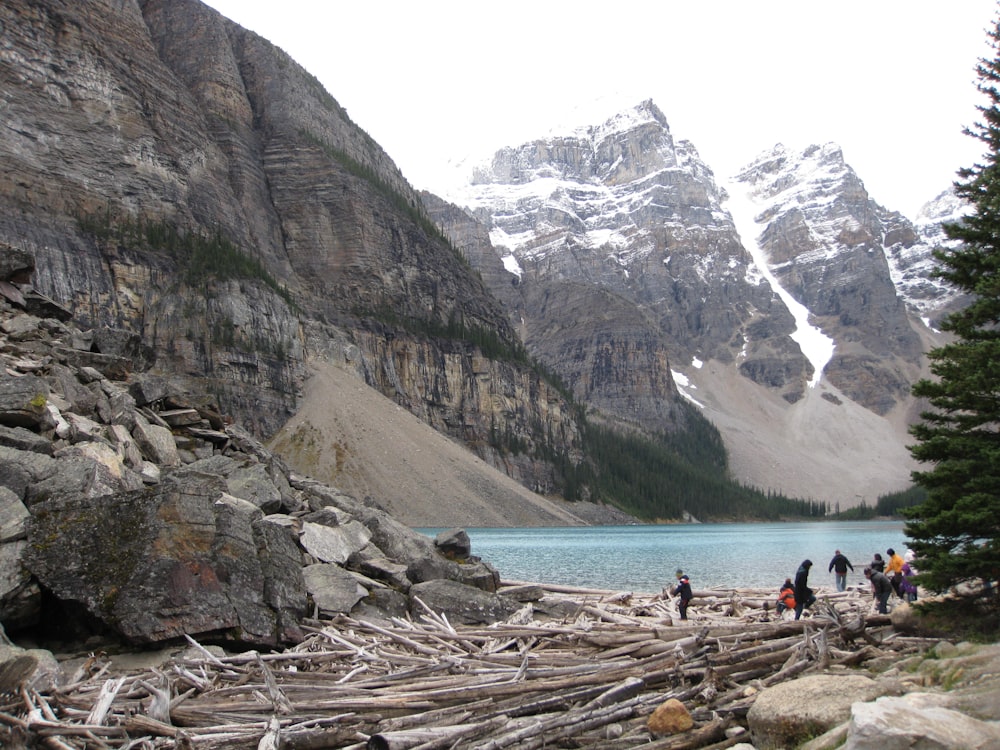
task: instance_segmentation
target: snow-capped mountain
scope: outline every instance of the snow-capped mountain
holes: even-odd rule
[[[573,371],[565,356],[549,350],[544,341],[548,326],[533,327],[532,322],[551,317],[553,286],[574,284],[574,299],[587,288],[622,297],[622,304],[639,309],[643,323],[674,363],[713,359],[735,361],[738,356],[744,375],[779,388],[790,401],[800,398],[809,364],[787,336],[795,328],[791,315],[773,296],[736,233],[713,175],[690,142],[674,140],[663,113],[649,100],[597,126],[582,128],[572,134],[499,150],[491,162],[476,169],[462,192],[446,197],[489,225],[491,242],[510,268],[516,268],[528,297],[540,285],[548,290],[547,313],[525,318],[528,343],[562,364],[563,374],[587,398],[594,397],[595,382],[600,381],[584,361]],[[652,413],[633,399],[630,417]],[[553,336],[551,345],[566,349],[566,340]]]
[[[857,175],[844,161],[842,151],[832,143],[795,152],[780,145],[763,154],[738,173],[732,190],[744,193],[756,210],[753,228],[747,227],[746,243],[758,242],[777,282],[810,311],[811,320],[838,344],[826,369],[826,378],[853,400],[883,415],[908,399],[910,384],[918,369],[923,345],[908,313],[907,302],[895,287],[888,257],[891,248],[913,247],[919,240],[913,225],[898,213],[887,210],[871,199]]]
[[[925,327],[917,316],[931,317],[951,303],[945,291],[926,280],[931,250],[938,242],[931,218],[919,227],[875,202],[833,143],[795,151],[779,146],[759,156],[723,185],[689,141],[674,139],[664,114],[649,100],[593,126],[503,149],[471,172],[465,185],[445,197],[467,211],[462,219],[431,202],[432,212],[470,258],[468,221],[487,228],[494,253],[515,276],[499,281],[498,297],[505,300],[530,350],[557,371],[582,400],[617,418],[655,430],[671,428],[677,383],[719,425],[728,443],[738,479],[826,500],[831,491],[845,493],[849,505],[859,496],[906,486],[911,467],[904,428],[912,406],[910,384],[922,374]],[[875,450],[854,435],[859,426],[881,446]],[[814,430],[830,439],[818,442],[805,436]]]

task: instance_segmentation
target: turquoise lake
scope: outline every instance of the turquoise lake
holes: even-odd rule
[[[810,578],[812,587],[833,586],[833,575],[827,569],[836,549],[840,549],[856,568],[848,578],[849,584],[865,584],[862,571],[877,551],[884,556],[890,546],[902,553],[908,547],[902,522],[891,521],[744,524],[697,524],[693,525],[529,528],[465,528],[472,542],[472,553],[496,566],[503,580],[533,581],[639,592],[657,592],[674,581],[674,571],[680,567],[690,576],[693,588],[770,587],[777,589],[786,577],[793,577],[801,561],[807,558],[814,562]],[[441,529],[419,529],[432,537]]]

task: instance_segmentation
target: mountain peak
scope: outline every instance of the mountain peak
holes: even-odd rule
[[[617,132],[627,132],[641,125],[654,123],[669,131],[667,119],[651,98],[637,103],[625,103],[613,97],[602,97],[577,107],[568,115],[565,121],[552,127],[544,138],[574,137],[585,140],[598,140]]]

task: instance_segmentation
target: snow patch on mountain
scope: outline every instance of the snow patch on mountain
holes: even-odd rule
[[[705,404],[695,398],[691,392],[698,389],[685,374],[676,370],[671,370],[671,374],[680,395],[693,405],[701,409],[705,409]]]
[[[825,368],[834,355],[835,341],[810,322],[810,311],[794,298],[779,282],[772,271],[769,262],[759,243],[760,233],[756,218],[760,210],[751,196],[749,187],[734,180],[724,186],[728,196],[727,206],[733,221],[746,249],[754,260],[754,266],[788,308],[796,323],[796,329],[791,335],[815,370],[808,386],[814,387],[820,382]]]

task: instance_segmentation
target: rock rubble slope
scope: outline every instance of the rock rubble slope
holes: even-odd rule
[[[69,312],[36,292],[28,283],[34,258],[11,249],[3,254],[0,287],[0,354],[5,368],[0,378],[0,622],[9,633],[32,630],[69,641],[99,635],[138,644],[172,641],[187,635],[245,644],[274,644],[298,641],[304,616],[367,611],[405,615],[412,604],[410,593],[418,585],[425,600],[441,597],[445,608],[474,621],[506,616],[512,604],[496,594],[498,571],[471,556],[468,547],[445,556],[431,539],[408,528],[370,499],[365,503],[318,481],[289,472],[282,460],[221,414],[215,404],[193,400],[162,377],[148,373],[148,351],[136,335],[111,329],[82,330],[74,326]]]

